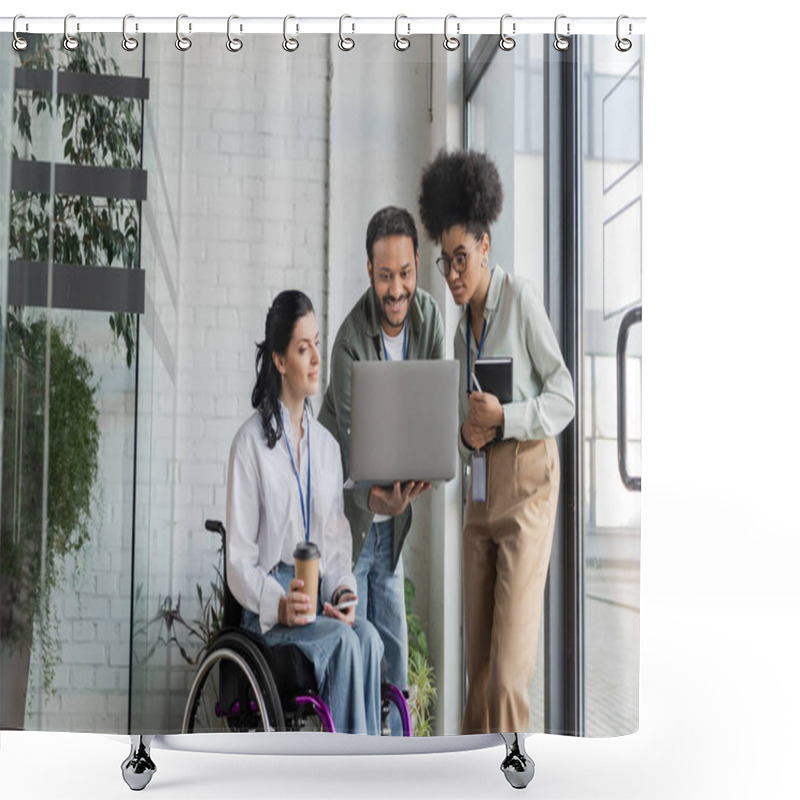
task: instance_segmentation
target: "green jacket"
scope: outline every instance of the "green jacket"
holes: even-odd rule
[[[358,300],[339,328],[332,350],[330,378],[318,419],[332,434],[340,445],[344,478],[348,479],[350,455],[351,367],[353,361],[382,360],[383,354],[378,311],[371,286]],[[410,359],[441,359],[444,355],[444,329],[438,306],[429,293],[417,288],[409,313],[410,325],[406,356]],[[344,506],[353,539],[353,564],[357,562],[373,520],[374,513],[368,507],[369,489],[344,490]],[[396,566],[402,547],[411,525],[412,514],[410,504],[406,511],[394,518],[393,553],[392,567]]]

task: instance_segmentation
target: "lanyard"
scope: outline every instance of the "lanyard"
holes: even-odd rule
[[[288,437],[284,435],[286,445],[297,484],[299,494],[305,534],[305,541],[308,542],[310,535],[310,514],[311,496],[310,473],[311,456],[310,439],[310,428],[308,420],[308,410],[306,406],[305,412],[307,444],[308,454],[307,477],[306,502],[304,506],[303,495],[298,470],[295,464],[291,449],[288,442]]]
[[[403,338],[403,360],[406,360],[407,354],[407,340],[408,326],[407,321],[404,325]],[[390,360],[388,352],[386,346],[383,328],[380,328],[382,342],[385,361],[389,361]]]
[[[467,313],[466,328],[467,349],[466,358],[466,380],[467,394],[469,395],[471,391],[471,381],[470,356],[472,344],[471,331],[471,314],[468,307]],[[478,349],[476,357],[476,361],[480,359],[485,339],[487,324],[487,319],[484,318]],[[491,269],[490,281],[493,276],[494,268]]]
[[[466,380],[467,394],[469,395],[471,391],[471,381],[470,356],[472,343],[471,332],[470,313],[468,309],[467,315],[466,328],[467,345],[466,364]],[[476,357],[476,361],[480,359],[484,343],[487,325],[487,320],[484,318],[480,340]]]

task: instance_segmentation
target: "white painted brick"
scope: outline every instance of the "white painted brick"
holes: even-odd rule
[[[78,643],[84,643],[97,641],[97,629],[95,623],[83,621],[75,621],[72,625],[72,634],[71,641]]]
[[[222,480],[223,476],[223,467],[221,463],[210,461],[196,461],[192,462],[181,462],[179,469],[179,483],[193,486],[198,485],[214,485]]]
[[[127,668],[129,665],[129,646],[126,644],[113,644],[108,647],[109,657],[107,663],[106,661],[100,662],[104,664],[106,663],[113,667],[123,667]]]
[[[95,666],[105,663],[106,653],[105,646],[98,643],[89,643],[81,644],[63,643],[61,647],[61,656],[64,664],[77,665],[88,665]]]
[[[217,417],[237,417],[238,409],[237,399],[231,396],[221,397],[215,399],[215,413]]]

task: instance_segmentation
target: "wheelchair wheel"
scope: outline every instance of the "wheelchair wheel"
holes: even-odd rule
[[[410,712],[405,694],[391,683],[384,683],[382,687],[381,720],[381,735],[388,736],[393,735],[393,731],[400,731],[400,735],[408,737],[413,735],[412,722]]]
[[[201,663],[192,685],[183,720],[182,733],[213,733],[258,731],[263,732],[285,730],[284,719],[277,689],[264,657],[256,645],[238,632],[230,631],[221,634],[213,644]]]

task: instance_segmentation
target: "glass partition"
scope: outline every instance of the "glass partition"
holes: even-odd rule
[[[641,246],[642,168],[641,116],[643,39],[637,37],[629,54],[616,51],[613,37],[584,37],[580,73],[583,114],[581,118],[582,200],[582,307],[584,378],[581,408],[584,437],[584,513],[583,517],[585,640],[585,733],[592,736],[613,735],[638,729],[639,606],[641,493],[627,488],[621,479],[618,452],[621,443],[630,476],[641,476],[641,324],[631,326],[625,351],[619,349],[619,332],[627,313],[641,307]],[[624,398],[618,396],[618,360],[626,359]],[[618,443],[618,414],[625,413],[626,441]]]
[[[127,728],[136,345],[139,204],[146,190],[141,173],[141,99],[124,77],[141,73],[141,57],[110,49],[104,36],[85,37],[79,51],[66,53],[58,36],[30,36],[28,49],[12,56],[13,94],[10,132],[11,168],[6,316],[2,516],[4,640],[18,659],[4,674],[4,691],[7,675],[29,673],[21,710],[10,726],[62,730],[120,731]]]

